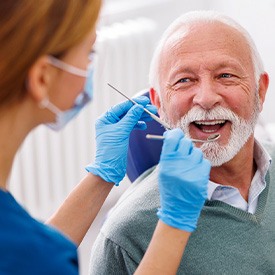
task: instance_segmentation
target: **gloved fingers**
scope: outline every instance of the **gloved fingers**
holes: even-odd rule
[[[179,144],[180,140],[184,137],[183,131],[180,129],[175,129],[167,131],[164,134],[165,139],[163,144],[162,151],[161,155],[163,156],[167,154],[170,154],[178,149]]]
[[[193,143],[190,139],[186,138],[182,138],[179,143],[178,150],[177,148],[178,153],[182,156],[187,156],[192,153],[193,149]]]
[[[191,157],[192,161],[194,164],[199,163],[201,163],[203,159],[203,154],[201,150],[197,148],[194,147],[191,153]]]
[[[148,103],[145,107],[147,110],[154,114],[158,113],[157,112],[157,110],[156,106],[149,104]],[[144,113],[142,115],[141,120],[145,121],[149,121],[152,120],[151,116],[147,113],[144,110]]]
[[[111,108],[106,112],[99,117],[96,122],[96,125],[108,124],[112,124],[117,123],[120,119],[120,118],[124,116],[127,112],[133,105],[130,101],[126,101],[122,103],[116,105]]]
[[[111,123],[115,123],[119,121],[122,117],[126,115],[126,114],[134,104],[130,101],[128,100],[114,106],[111,108],[104,114],[99,118],[100,121],[106,124]],[[156,107],[150,104],[149,105],[150,101],[149,98],[145,96],[141,96],[134,99],[136,102],[144,107],[146,106],[146,108],[150,111],[155,114],[157,111]],[[149,120],[151,119],[149,115],[148,114],[144,112],[143,116],[141,120]]]
[[[149,111],[154,114],[158,113],[157,112],[157,107],[151,104],[150,103],[150,99],[148,97],[144,96],[140,96],[132,99],[134,100],[134,101],[141,105]],[[151,116],[147,113],[145,111],[142,115],[141,120],[146,121],[152,120]]]
[[[110,110],[106,112],[99,120],[105,124],[112,124],[116,123],[121,119],[115,114],[117,113],[115,113]]]
[[[133,103],[132,102],[128,100],[129,101],[125,101],[114,106],[110,108],[107,112],[108,113],[112,114],[112,116],[117,116],[115,117],[121,118],[126,114],[133,105]]]
[[[143,106],[144,107],[150,103],[150,99],[148,97],[144,96],[140,96],[133,98],[134,101],[139,104]]]
[[[129,132],[133,129],[140,119],[142,115],[143,111],[143,106],[141,105],[134,105],[119,122],[120,126],[121,127],[125,130],[129,130]]]
[[[152,113],[156,114],[157,112],[158,111],[156,106],[151,104],[148,104],[144,107]]]

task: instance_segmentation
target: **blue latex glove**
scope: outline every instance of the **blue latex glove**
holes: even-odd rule
[[[87,171],[99,176],[108,182],[113,182],[116,186],[125,177],[126,171],[128,146],[129,142],[129,135],[133,129],[146,129],[146,125],[145,121],[151,120],[151,117],[143,111],[143,107],[145,107],[153,113],[158,112],[155,106],[149,104],[149,99],[143,95],[134,99],[139,105],[134,105],[130,101],[126,101],[113,107],[99,118],[96,122],[96,143],[97,145],[95,162],[90,164],[86,167]]]
[[[194,147],[192,141],[184,137],[182,130],[176,129],[170,131],[165,132],[165,138],[160,159],[159,168],[159,184],[161,208],[158,211],[157,215],[163,222],[173,227],[190,232],[194,231],[202,208],[207,197],[207,189],[211,165],[209,161],[203,158],[202,150]]]

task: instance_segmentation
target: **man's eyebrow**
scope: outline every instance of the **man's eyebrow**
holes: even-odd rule
[[[228,60],[230,61],[222,62],[216,65],[215,70],[217,70],[227,68],[232,68],[238,70],[238,71],[241,70],[245,71],[245,67],[240,63],[238,62],[232,61]]]
[[[173,70],[172,74],[169,76],[173,78],[174,77],[178,74],[181,73],[188,73],[186,74],[190,73],[190,74],[194,73],[194,69],[193,69],[190,67],[189,66],[187,67],[183,65],[179,65],[181,66],[177,66],[175,70]]]

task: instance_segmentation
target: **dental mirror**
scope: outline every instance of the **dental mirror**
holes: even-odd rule
[[[192,139],[191,137],[191,141],[196,143],[200,143],[211,142],[218,140],[220,138],[220,134],[211,134],[213,135],[209,135],[206,140],[198,139]],[[160,135],[156,135],[148,134],[146,136],[147,139],[161,140],[165,139],[165,137]]]

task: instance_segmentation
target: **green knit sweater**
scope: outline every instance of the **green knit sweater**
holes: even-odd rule
[[[275,274],[275,167],[274,162],[266,177],[267,187],[260,195],[256,212],[255,214],[251,214],[219,201],[207,201],[202,211],[198,224],[197,230],[193,232],[187,246],[179,269],[178,274],[226,274],[230,275],[263,274]],[[157,169],[148,171],[131,186],[120,200],[102,229],[92,250],[90,274],[102,275],[113,274],[117,275],[128,274],[133,274],[144,254],[149,243],[158,220],[156,214],[159,203],[159,196],[157,184]],[[269,151],[273,159],[275,158],[274,150]]]

